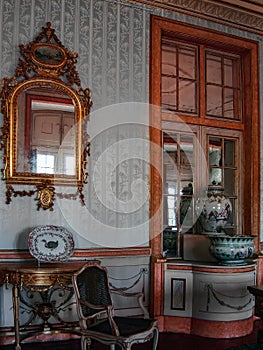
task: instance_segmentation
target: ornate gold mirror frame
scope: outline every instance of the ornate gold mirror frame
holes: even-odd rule
[[[4,148],[3,160],[4,164],[2,171],[3,178],[6,182],[6,204],[11,203],[12,197],[34,196],[37,201],[37,209],[53,209],[55,194],[60,198],[79,199],[84,206],[83,186],[87,179],[86,166],[89,153],[89,146],[87,132],[87,119],[92,104],[90,88],[83,89],[75,66],[78,55],[65,48],[57,37],[49,21],[36,39],[27,45],[19,45],[20,55],[19,61],[13,77],[3,79],[0,94],[2,102],[1,111],[4,116],[3,125],[0,129],[0,149]],[[72,193],[55,192],[55,185],[77,187],[76,192]],[[14,184],[36,186],[31,190],[18,190],[13,187]]]

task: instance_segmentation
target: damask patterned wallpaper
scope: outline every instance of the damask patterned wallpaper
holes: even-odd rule
[[[1,73],[0,78],[12,76],[19,56],[18,45],[32,40],[49,20],[62,43],[71,50],[80,53],[77,66],[83,87],[91,87],[93,102],[89,132],[91,138],[90,179],[85,191],[87,202],[86,207],[81,207],[77,201],[56,200],[54,212],[44,211],[36,212],[36,202],[30,197],[15,198],[10,205],[5,205],[5,184],[0,180],[0,208],[1,212],[0,237],[2,249],[25,248],[29,231],[35,226],[45,224],[62,225],[73,231],[76,247],[141,245],[148,244],[148,158],[147,127],[149,71],[148,59],[149,55],[150,13],[152,13],[224,31],[262,41],[261,37],[188,16],[124,1],[110,0],[0,0],[0,61]]]

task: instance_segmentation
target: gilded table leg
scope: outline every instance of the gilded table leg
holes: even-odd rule
[[[19,326],[19,292],[18,288],[19,288],[17,284],[14,284],[13,287],[12,292],[13,290],[13,308],[14,322],[15,340],[15,350],[19,350],[21,349],[20,345]]]

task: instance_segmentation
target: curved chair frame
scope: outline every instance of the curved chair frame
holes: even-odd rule
[[[157,321],[150,319],[147,311],[143,304],[143,293],[128,293],[121,290],[111,290],[109,285],[107,268],[101,266],[99,261],[91,261],[84,265],[80,270],[73,274],[72,280],[77,302],[77,310],[79,319],[81,338],[81,349],[86,350],[87,344],[89,350],[91,345],[91,340],[95,340],[99,342],[110,346],[111,350],[115,350],[115,345],[119,345],[122,350],[130,350],[133,344],[147,342],[153,338],[153,350],[156,350],[158,341],[158,332]],[[144,315],[144,318],[136,317],[122,317],[114,316],[114,309],[111,297],[111,293],[119,294],[128,297],[136,297]]]

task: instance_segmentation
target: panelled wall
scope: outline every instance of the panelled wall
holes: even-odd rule
[[[37,225],[51,224],[64,226],[73,232],[75,245],[78,249],[105,247],[145,247],[149,245],[148,206],[148,120],[150,15],[154,14],[197,25],[214,29],[259,41],[261,61],[261,81],[263,81],[263,37],[257,34],[206,20],[204,14],[199,18],[191,15],[152,7],[133,2],[109,0],[0,0],[0,78],[13,76],[19,55],[18,44],[26,44],[34,38],[49,20],[58,37],[66,47],[79,54],[77,66],[83,87],[89,87],[92,91],[93,106],[88,130],[91,140],[90,174],[88,183],[85,187],[86,207],[81,207],[78,201],[56,200],[53,212],[36,210],[36,203],[33,198],[25,197],[13,199],[10,205],[5,205],[5,184],[0,180],[0,249],[5,250],[26,249],[28,232]],[[136,143],[135,153],[120,154],[120,149],[132,149]],[[3,323],[8,324],[11,320],[6,320],[2,312]],[[107,173],[106,164],[112,170],[111,174]],[[261,92],[261,106],[263,106],[263,96]],[[107,152],[106,162],[102,155]],[[132,202],[133,194],[137,200]],[[261,210],[261,223],[263,218]]]

